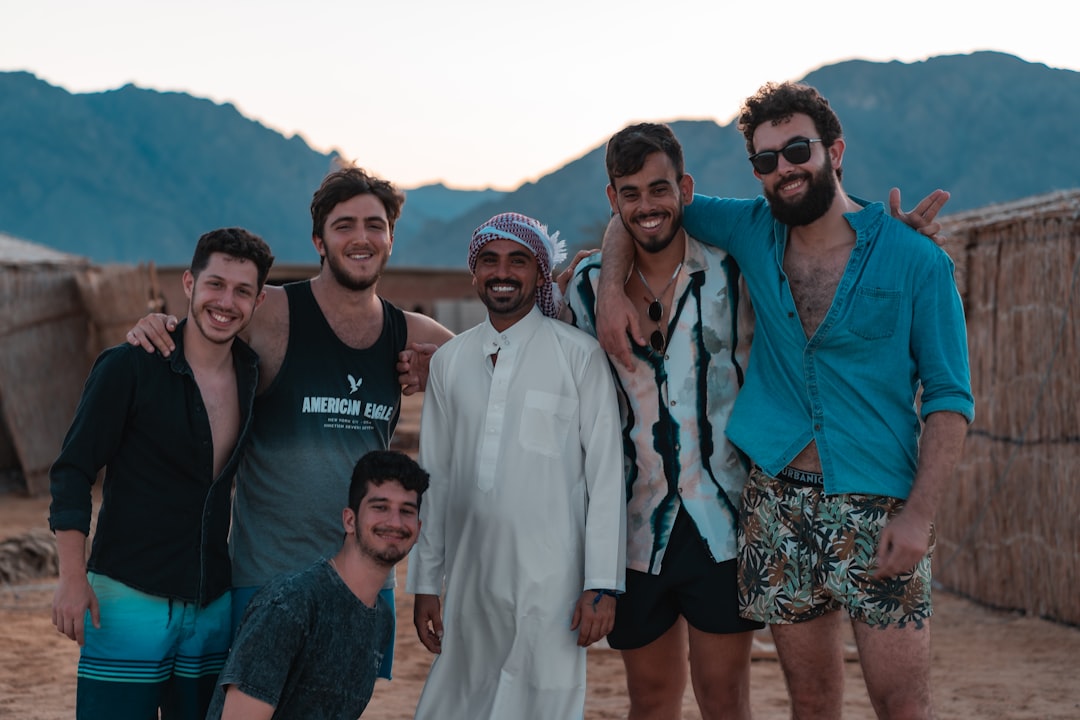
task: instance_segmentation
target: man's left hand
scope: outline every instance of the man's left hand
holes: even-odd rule
[[[564,269],[554,277],[561,294],[565,295],[569,283],[572,278],[578,264],[584,259],[598,252],[599,248],[598,249],[582,250],[578,251],[569,266]]]
[[[904,212],[901,208],[901,194],[899,188],[892,188],[890,192],[890,212],[893,217],[903,222],[940,245],[944,242],[945,237],[939,237],[942,225],[934,220],[942,208],[950,198],[950,194],[946,191],[938,189],[934,191],[926,197],[910,212]]]
[[[604,637],[612,630],[614,623],[616,604],[615,598],[609,595],[602,595],[591,590],[583,592],[576,604],[572,622],[571,630],[579,630],[578,646],[587,647]]]
[[[888,522],[881,534],[876,559],[876,568],[872,577],[880,580],[911,572],[929,550],[931,527],[930,522],[911,513],[902,511]]]

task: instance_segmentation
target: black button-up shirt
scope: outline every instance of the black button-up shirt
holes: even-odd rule
[[[150,594],[206,604],[223,594],[232,582],[227,544],[233,476],[250,428],[258,372],[256,352],[236,338],[231,349],[237,377],[241,426],[235,449],[218,477],[213,476],[213,443],[210,423],[200,391],[183,351],[183,321],[172,335],[177,347],[168,359],[126,344],[107,349],[97,359],[86,382],[76,414],[51,473],[50,527],[54,530],[77,530],[89,535],[91,515],[91,486],[104,466],[103,497],[87,568]]]

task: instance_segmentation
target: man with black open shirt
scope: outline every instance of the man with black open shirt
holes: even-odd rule
[[[274,258],[265,242],[244,229],[230,228],[207,232],[199,241],[183,283],[190,302],[187,317],[172,334],[177,348],[168,358],[125,344],[103,351],[90,372],[73,422],[51,474],[50,525],[57,537],[61,574],[52,606],[55,627],[82,646],[78,669],[77,716],[80,720],[125,717],[153,717],[203,719],[231,639],[230,567],[227,547],[232,479],[249,429],[258,377],[256,354],[237,337],[264,298],[263,286]],[[103,497],[89,562],[84,554],[91,518],[91,486],[104,466]]]

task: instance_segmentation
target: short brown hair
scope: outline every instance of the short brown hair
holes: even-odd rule
[[[400,216],[402,207],[405,201],[405,195],[389,182],[367,174],[363,169],[355,167],[344,167],[327,175],[313,197],[311,205],[312,227],[313,236],[323,238],[324,225],[328,216],[337,205],[359,195],[368,194],[374,195],[384,205],[392,237],[395,222]]]
[[[207,266],[212,253],[219,252],[233,257],[251,260],[256,265],[258,278],[258,290],[262,290],[273,262],[274,258],[268,245],[262,238],[243,228],[237,227],[230,227],[213,230],[202,235],[198,241],[189,269],[196,278]]]

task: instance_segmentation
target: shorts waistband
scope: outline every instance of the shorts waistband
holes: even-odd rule
[[[824,488],[823,475],[820,473],[810,472],[788,466],[776,474],[776,479],[789,483],[807,487]]]

